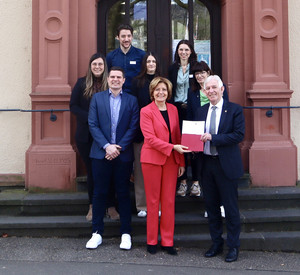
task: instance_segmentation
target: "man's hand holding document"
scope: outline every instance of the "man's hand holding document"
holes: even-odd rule
[[[181,144],[188,147],[188,149],[192,151],[197,152],[203,151],[203,142],[199,139],[202,137],[200,136],[204,134],[204,129],[205,121],[192,121],[184,120],[183,119]]]

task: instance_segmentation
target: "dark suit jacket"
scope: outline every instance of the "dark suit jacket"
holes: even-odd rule
[[[111,116],[109,96],[109,89],[100,93],[96,93],[92,98],[90,105],[88,120],[90,131],[94,140],[91,150],[90,155],[91,158],[102,159],[105,157],[106,152],[103,148],[104,145],[111,142]],[[121,104],[116,133],[116,143],[122,147],[120,156],[119,156],[122,161],[133,161],[134,158],[132,145],[138,128],[139,118],[139,110],[137,100],[134,96],[123,92],[121,96]]]
[[[91,140],[91,136],[89,132],[88,121],[88,114],[90,102],[90,99],[87,98],[83,96],[84,91],[85,87],[85,77],[83,77],[78,79],[72,91],[72,92],[70,100],[70,109],[72,113],[76,116],[77,125],[75,137],[76,141],[83,142],[88,142]]]
[[[188,92],[187,107],[187,120],[193,120],[197,110],[201,105],[199,90],[195,91],[193,91],[192,92],[191,87]],[[228,101],[229,101],[228,94],[227,90],[225,85],[224,84],[224,89],[223,98]]]
[[[240,151],[238,144],[242,141],[244,137],[245,127],[245,123],[244,119],[243,110],[241,106],[237,104],[224,100],[218,131],[218,133],[212,136],[212,144],[217,147],[217,149],[221,166],[226,176],[230,179],[237,179],[243,175],[243,166]],[[196,113],[195,120],[198,121],[206,121],[208,110],[210,104],[207,104],[201,107],[203,108],[198,108]]]

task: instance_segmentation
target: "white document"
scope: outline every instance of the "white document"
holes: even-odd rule
[[[183,120],[182,130],[182,134],[189,134],[202,135],[204,134],[205,122],[206,121],[193,121]]]

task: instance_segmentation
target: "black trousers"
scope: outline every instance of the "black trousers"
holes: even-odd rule
[[[237,180],[231,180],[226,177],[220,164],[219,158],[203,155],[202,186],[204,194],[205,207],[208,213],[209,228],[211,237],[214,244],[221,245],[225,242],[222,237],[223,229],[222,219],[220,209],[220,205],[223,204],[225,210],[227,235],[227,246],[230,248],[236,248],[240,246],[240,242],[239,238],[240,232],[240,217],[238,203],[238,184]]]
[[[87,175],[88,196],[89,200],[89,204],[92,204],[94,188],[94,182],[92,172],[92,164],[91,160],[89,156],[93,140],[88,141],[90,142],[82,142],[76,141],[76,145],[79,153],[84,163],[86,169]],[[110,186],[109,193],[107,201],[107,207],[109,207],[116,206],[115,193],[114,185],[112,183]]]

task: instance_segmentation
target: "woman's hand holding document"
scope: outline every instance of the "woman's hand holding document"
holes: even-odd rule
[[[201,137],[204,133],[204,129],[205,121],[190,121],[184,120],[183,119],[181,144],[188,147],[188,149],[192,151],[197,152],[203,151],[203,141],[201,141]]]

